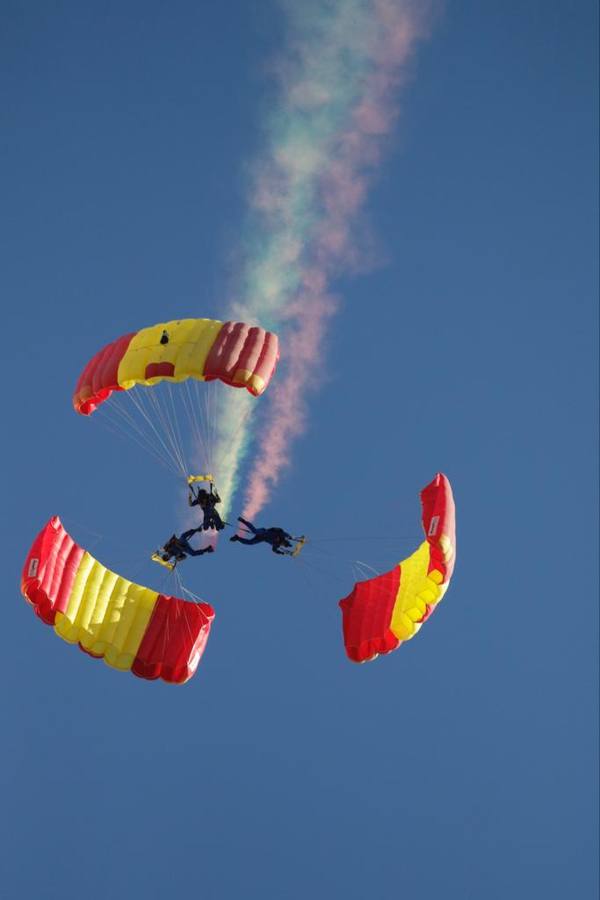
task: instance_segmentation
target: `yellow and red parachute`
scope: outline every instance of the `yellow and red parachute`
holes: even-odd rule
[[[88,416],[115,391],[129,390],[136,385],[150,386],[163,381],[180,382],[191,378],[201,381],[219,380],[233,387],[244,387],[255,396],[260,395],[266,388],[275,370],[278,358],[278,340],[276,335],[261,328],[238,322],[203,319],[184,319],[161,323],[124,335],[102,348],[87,364],[79,377],[73,397],[75,411]]]
[[[276,368],[279,354],[278,337],[273,333],[248,323],[197,318],[167,321],[121,336],[98,351],[83,368],[73,394],[73,405],[76,412],[87,418],[98,409],[105,424],[132,440],[174,473],[186,479],[198,472],[211,474],[219,483],[225,510],[231,498],[236,475],[232,452],[253,409],[246,392],[256,398],[265,391]],[[229,388],[245,388],[234,399]]]
[[[90,656],[101,658],[112,667],[151,680],[160,678],[169,683],[181,684],[190,679],[195,672],[207,642],[214,613],[209,603],[195,603],[160,593],[132,582],[106,568],[75,542],[65,530],[58,517],[52,517],[37,536],[27,556],[22,572],[21,591],[37,615],[68,643],[76,644]]]
[[[402,642],[412,638],[437,607],[444,595],[453,573],[456,547],[455,520],[455,506],[450,482],[445,475],[438,473],[430,484],[421,491],[422,521],[426,539],[414,553],[385,574],[356,583],[351,593],[340,601],[343,619],[343,633],[346,652],[351,661],[365,662],[396,649]]]

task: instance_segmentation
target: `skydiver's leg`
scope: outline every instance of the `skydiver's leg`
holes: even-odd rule
[[[213,526],[218,530],[223,530],[225,526],[223,521],[220,516],[219,512],[217,510],[213,510]]]
[[[189,536],[197,531],[197,529],[193,529],[182,534],[179,542],[183,552],[181,558],[184,559],[186,555],[193,556],[193,557],[202,555],[208,552],[213,552],[213,548],[210,546],[196,550],[189,543],[186,536]]]
[[[239,542],[248,545],[252,545],[264,542],[264,536],[260,535],[256,535],[251,538],[245,538],[235,535],[229,540]]]
[[[180,538],[181,541],[187,543],[190,537],[200,529],[193,528],[189,530],[188,530],[183,533],[182,534]]]
[[[239,521],[250,530],[253,534],[257,534],[257,530],[254,525],[240,516],[239,515],[238,520]]]
[[[213,528],[217,530],[221,530],[224,528],[224,524],[217,510],[212,509],[205,512],[203,524],[203,530],[207,530]]]

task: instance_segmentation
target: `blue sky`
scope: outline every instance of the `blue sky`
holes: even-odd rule
[[[10,898],[161,898],[181,892],[207,898],[434,898],[591,898],[597,895],[597,112],[597,10],[594,2],[449,2],[419,53],[401,102],[402,113],[365,211],[383,264],[363,274],[346,273],[332,285],[342,307],[330,330],[322,388],[310,398],[310,428],[294,448],[293,464],[264,515],[271,523],[323,537],[365,536],[320,567],[274,559],[271,553],[222,545],[213,558],[189,561],[187,583],[217,608],[213,633],[196,677],[183,689],[147,683],[114,672],[63,644],[35,618],[18,593],[19,570],[32,538],[51,514],[59,513],[72,533],[103,561],[157,588],[159,581],[145,554],[176,527],[179,494],[149,456],[71,411],[72,386],[89,353],[118,334],[170,317],[223,315],[246,206],[245,171],[260,149],[261,118],[271,89],[269,64],[283,44],[283,17],[275,3],[22,4],[4,1],[0,52],[4,370],[4,606],[2,788],[2,881]],[[338,602],[353,582],[344,554],[390,568],[412,545],[389,537],[418,534],[418,491],[440,469],[454,484],[458,513],[458,566],[444,604],[415,640],[372,665],[355,667],[344,658]]]

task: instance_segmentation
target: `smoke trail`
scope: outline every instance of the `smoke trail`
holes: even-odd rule
[[[305,428],[307,391],[314,388],[314,368],[321,354],[328,321],[337,308],[327,286],[342,267],[356,263],[361,256],[353,230],[370,181],[380,161],[385,137],[396,120],[395,98],[416,42],[424,33],[424,18],[408,0],[285,0],[284,7],[288,34],[277,71],[279,91],[276,111],[269,118],[261,161],[254,169],[249,232],[253,236],[247,251],[240,300],[231,310],[232,317],[255,321],[280,333],[283,362],[263,401],[267,408],[258,439],[257,460],[252,469],[243,514],[251,519],[264,505],[289,460],[291,443]],[[252,437],[248,423],[232,448],[230,436],[240,415],[235,400],[230,401],[222,421],[221,449],[230,456],[222,478],[228,503],[235,488],[238,470]]]

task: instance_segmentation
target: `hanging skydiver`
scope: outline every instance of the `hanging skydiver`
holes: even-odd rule
[[[247,545],[251,545],[261,543],[266,543],[270,544],[273,552],[279,555],[295,556],[299,552],[305,541],[304,536],[298,537],[294,537],[280,527],[258,528],[251,523],[240,516],[237,520],[254,536],[251,538],[245,538],[236,534],[229,539],[233,542],[239,542]],[[296,542],[296,547],[293,546],[292,542]]]
[[[188,503],[190,507],[195,506],[199,506],[203,511],[204,517],[202,529],[207,530],[213,528],[219,531],[224,529],[225,524],[221,518],[219,513],[216,509],[216,504],[220,503],[221,499],[218,493],[214,488],[214,484],[210,480],[210,492],[207,492],[204,488],[198,487],[196,494],[193,486],[190,482],[189,488]]]
[[[214,552],[214,547],[210,545],[204,548],[199,549],[195,549],[190,545],[189,540],[192,535],[202,530],[201,528],[195,528],[184,532],[180,536],[174,535],[157,551],[152,554],[152,560],[172,570],[175,568],[176,564],[184,560],[189,556],[200,556],[206,553],[210,553]]]

